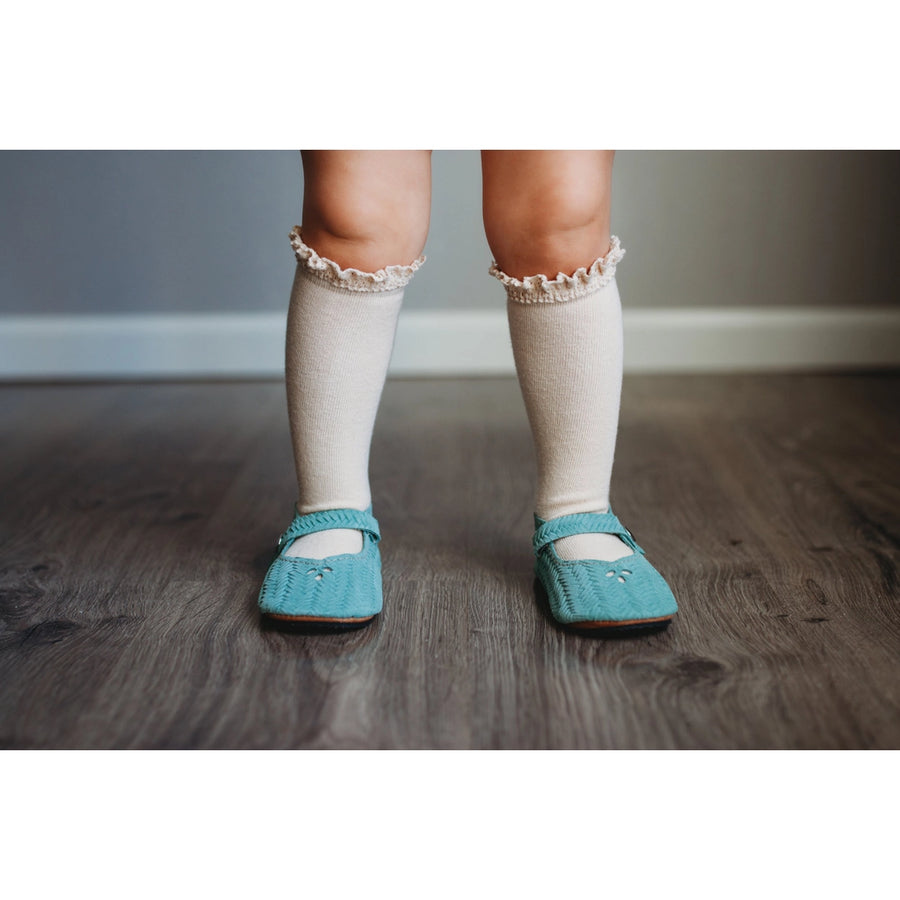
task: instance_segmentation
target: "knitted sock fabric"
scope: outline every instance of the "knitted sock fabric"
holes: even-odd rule
[[[320,256],[303,242],[299,226],[289,233],[297,261],[287,321],[285,370],[288,409],[299,494],[297,509],[302,514],[334,508],[366,509],[371,503],[368,469],[370,446],[377,412],[391,356],[405,286],[425,260],[421,257],[408,266],[394,265],[370,274],[341,266]],[[354,529],[333,529],[300,537],[288,549],[285,555],[315,558],[362,551],[362,533]]]
[[[623,344],[621,304],[615,277],[616,266],[625,254],[617,237],[613,236],[608,254],[570,276],[560,273],[552,280],[541,274],[519,280],[507,276],[494,262],[490,270],[506,287],[508,322],[517,373],[535,445],[538,468],[538,483],[534,512],[544,520],[578,512],[607,512],[609,505],[609,490],[618,422],[622,376]],[[612,534],[579,534],[557,540],[553,545],[561,558],[615,560],[632,553],[632,549]]]

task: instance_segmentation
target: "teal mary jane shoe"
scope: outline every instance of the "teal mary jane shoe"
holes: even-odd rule
[[[380,531],[377,520],[371,515],[371,506],[365,511],[346,508],[326,510],[303,515],[295,511],[293,521],[278,540],[278,554],[267,571],[259,595],[258,603],[261,613],[271,619],[294,623],[343,627],[365,625],[381,612],[383,603],[380,553],[377,545],[380,539]],[[361,552],[340,554],[319,559],[285,556],[285,552],[292,542],[303,535],[336,528],[359,529],[363,534],[363,547]]]
[[[553,617],[564,626],[606,633],[658,630],[668,625],[678,608],[673,594],[665,580],[646,559],[643,550],[611,511],[605,513],[575,513],[546,521],[535,515],[534,551],[536,555],[535,574],[545,591]],[[614,561],[594,560],[565,560],[558,555],[553,543],[557,539],[583,533],[612,533],[633,549],[634,553]]]

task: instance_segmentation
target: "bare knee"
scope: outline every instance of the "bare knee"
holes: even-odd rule
[[[500,268],[509,275],[519,278],[541,273],[553,277],[560,271],[570,275],[579,267],[588,266],[608,251],[610,242],[610,196],[612,157],[571,151],[531,151],[535,156],[513,150],[509,159],[484,157],[484,183],[483,208],[485,232],[492,252]]]
[[[302,226],[304,241],[318,253],[342,266],[371,272],[390,265],[407,265],[421,255],[427,236],[430,214],[430,155],[425,151],[305,151],[303,155],[305,183]]]
[[[490,248],[501,269],[513,277],[519,278],[542,273],[552,278],[560,272],[571,274],[581,266],[589,266],[608,251],[610,240],[608,220],[598,210],[590,213],[576,206],[571,208],[559,207],[547,212],[548,207],[539,201],[530,206],[504,210],[501,214],[485,214],[485,230]]]

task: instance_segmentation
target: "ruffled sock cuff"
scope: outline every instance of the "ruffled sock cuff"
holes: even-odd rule
[[[356,292],[383,292],[395,290],[405,287],[425,261],[425,256],[421,256],[409,265],[391,265],[370,274],[354,268],[343,269],[333,261],[320,256],[311,248],[303,242],[300,226],[294,226],[289,235],[296,258],[308,273],[338,288]]]
[[[494,260],[488,272],[503,283],[509,299],[521,303],[540,303],[569,301],[598,290],[606,285],[615,277],[616,267],[625,254],[618,237],[612,234],[609,250],[605,256],[599,258],[589,267],[581,267],[570,276],[561,272],[552,280],[543,274],[528,276],[521,280],[509,276],[500,269]]]

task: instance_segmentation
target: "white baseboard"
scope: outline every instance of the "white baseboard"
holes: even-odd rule
[[[229,378],[282,377],[283,369],[285,313],[210,314],[35,316],[0,316],[0,379]],[[838,369],[900,366],[900,309],[884,308],[742,308],[631,309],[625,311],[625,372],[709,372]],[[389,373],[396,376],[440,376],[513,375],[514,367],[505,309],[482,311],[404,311],[401,316]]]

